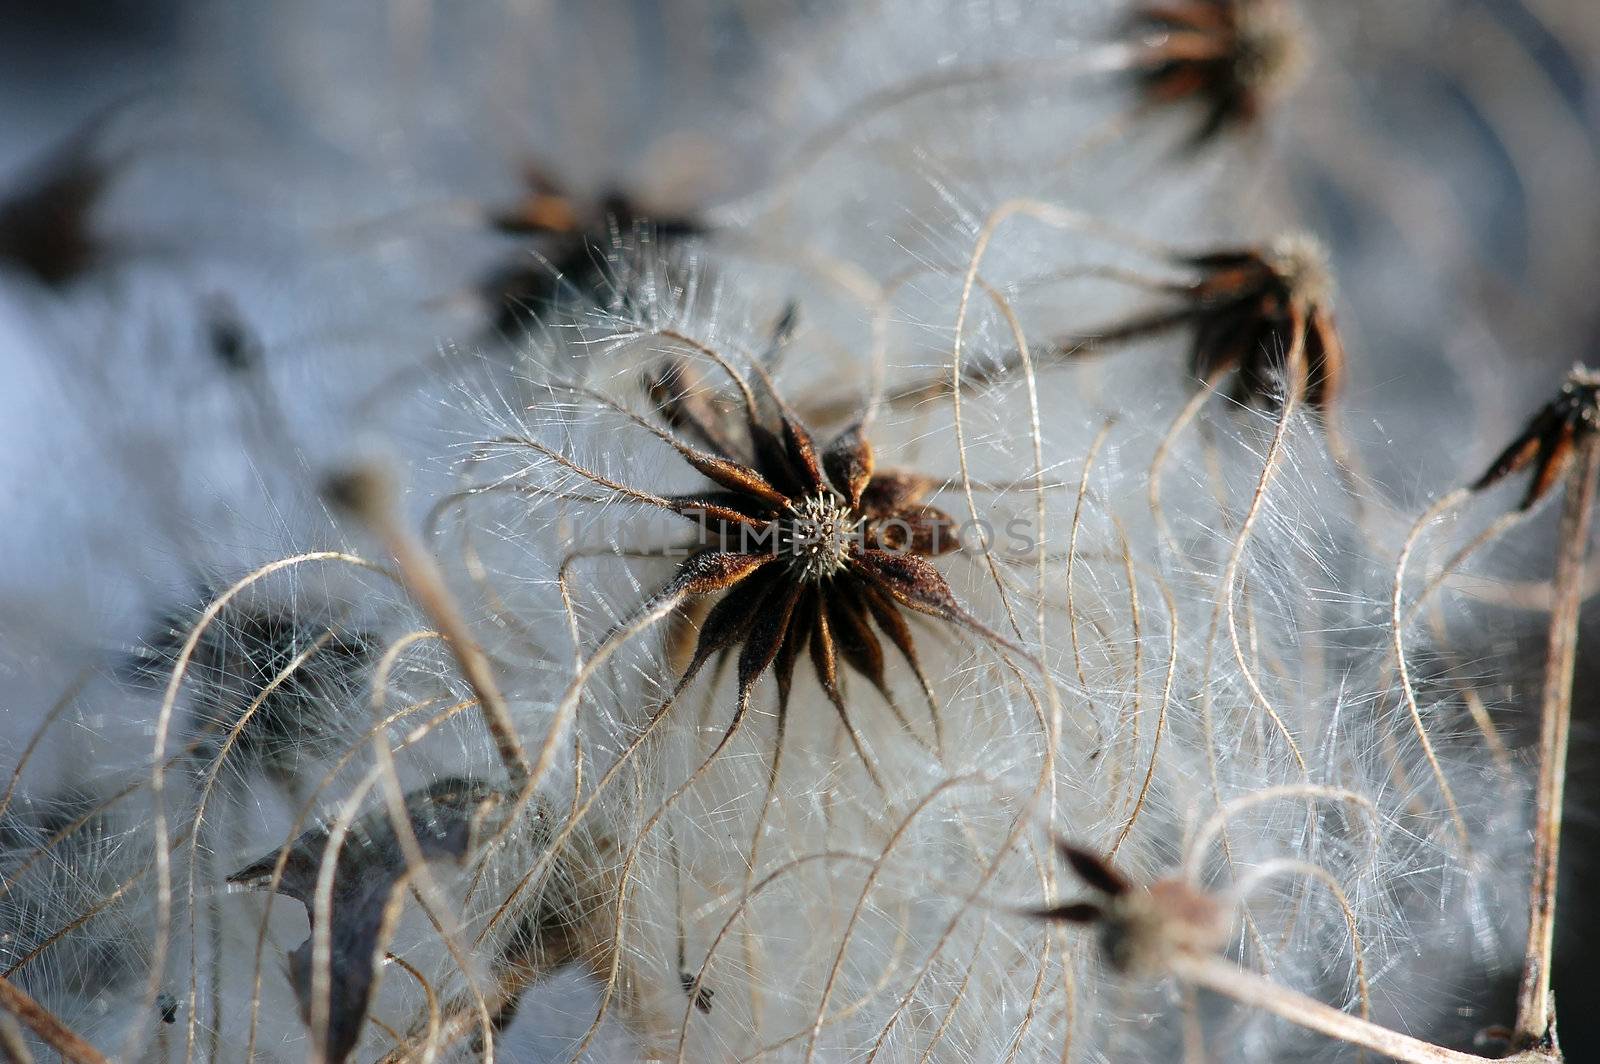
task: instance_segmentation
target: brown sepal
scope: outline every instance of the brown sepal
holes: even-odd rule
[[[863,494],[872,480],[875,468],[874,450],[863,435],[861,423],[857,423],[834,439],[823,455],[823,466],[834,487],[856,508],[860,507]]]
[[[1105,859],[1096,854],[1065,841],[1057,841],[1056,848],[1061,856],[1087,885],[1110,897],[1118,897],[1128,892],[1131,888],[1129,881],[1112,867]]]

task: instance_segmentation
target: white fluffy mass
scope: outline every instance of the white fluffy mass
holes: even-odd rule
[[[1549,393],[1588,308],[1574,276],[1599,210],[1565,86],[1483,9],[1441,0],[1293,5],[1296,76],[1268,94],[1259,121],[1194,147],[1197,108],[1139,97],[1140,34],[1115,0],[647,5],[199,4],[185,13],[173,84],[113,105],[67,151],[16,162],[8,202],[69,173],[104,172],[81,218],[88,258],[56,277],[0,239],[0,404],[7,511],[0,542],[0,971],[112,1060],[904,1061],[1346,1060],[1359,1051],[1184,978],[1173,958],[1213,958],[1364,1020],[1460,1048],[1505,1017],[1494,987],[1521,963],[1531,845],[1525,727],[1536,698],[1552,506],[1512,529],[1498,490],[1416,527],[1428,504],[1472,480]],[[860,423],[880,471],[906,471],[959,530],[960,548],[928,559],[965,613],[901,603],[914,663],[880,618],[876,648],[842,634],[837,705],[802,639],[784,712],[770,667],[741,701],[741,650],[774,617],[771,603],[683,683],[715,595],[667,597],[701,526],[662,503],[714,487],[684,456],[713,448],[663,397],[666,366],[740,461],[762,452],[747,423],[793,417],[823,446]],[[1259,353],[1271,372],[1196,378],[1193,318],[1116,343],[1118,328],[1184,297],[1204,254],[1288,241],[1330,274],[1313,292],[1346,347],[1337,401],[1320,406],[1305,386],[1306,342]],[[1107,860],[1137,904],[1062,859],[1061,842]],[[1434,55],[1437,99],[1399,93]],[[1038,915],[1075,902],[1097,906],[1092,927]],[[324,490],[352,469],[378,497]],[[880,652],[882,690],[859,663]]]

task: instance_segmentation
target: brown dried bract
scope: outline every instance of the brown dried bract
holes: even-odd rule
[[[1269,102],[1295,74],[1301,59],[1300,31],[1281,0],[1157,0],[1144,5],[1131,19],[1131,30],[1145,41],[1137,71],[1138,86],[1146,102],[1156,108],[1192,102],[1204,114],[1189,142],[1192,147],[1202,147],[1231,131],[1256,125]]]
[[[1052,921],[1096,926],[1102,948],[1111,966],[1120,973],[1135,976],[1160,975],[1175,954],[1199,955],[1218,951],[1226,942],[1231,928],[1225,912],[1216,899],[1180,879],[1162,879],[1146,886],[1133,883],[1099,856],[1064,842],[1057,842],[1058,852],[1088,886],[1102,897],[1099,901],[1069,903],[1036,911],[1033,915]]]
[[[1600,428],[1600,374],[1578,365],[1572,371],[1558,396],[1534,415],[1524,430],[1491,464],[1488,469],[1470,488],[1475,492],[1484,491],[1504,479],[1530,467],[1534,473],[1519,509],[1529,511],[1549,493],[1561,478],[1578,452],[1580,443]]]
[[[1331,313],[1331,286],[1324,251],[1311,239],[1292,235],[1265,247],[1225,249],[1179,259],[1179,264],[1199,272],[1199,280],[1172,288],[1179,304],[1101,330],[1072,346],[1075,351],[1147,338],[1181,328],[1193,329],[1189,369],[1194,378],[1207,381],[1227,372],[1235,375],[1230,395],[1244,405],[1269,405],[1281,399],[1285,378],[1302,380],[1300,399],[1320,415],[1330,412],[1344,377],[1344,350]],[[1290,373],[1289,358],[1299,349],[1303,374]]]

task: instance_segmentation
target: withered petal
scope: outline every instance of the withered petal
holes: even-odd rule
[[[1490,464],[1486,471],[1470,485],[1470,490],[1481,493],[1501,480],[1526,468],[1542,450],[1542,440],[1559,429],[1561,419],[1551,406],[1546,406],[1533,417],[1522,433],[1507,446]]]
[[[1224,312],[1214,312],[1202,317],[1196,329],[1191,349],[1190,372],[1197,380],[1210,380],[1218,374],[1251,364],[1252,357],[1267,340],[1273,329],[1259,320],[1253,311],[1234,308]]]
[[[751,419],[748,428],[756,458],[756,466],[769,482],[778,487],[790,499],[799,498],[808,492],[803,476],[794,466],[784,442],[769,428]]]
[[[863,493],[873,478],[875,466],[874,452],[862,429],[862,425],[858,422],[836,437],[824,452],[822,464],[833,486],[855,507],[860,507]]]
[[[684,444],[675,442],[675,446],[690,465],[703,475],[725,489],[755,497],[770,504],[781,506],[787,503],[788,496],[770,483],[757,471],[739,463],[692,448]]]
[[[943,619],[969,623],[970,616],[959,603],[942,575],[930,563],[914,555],[867,549],[851,557],[861,574],[888,594],[898,603],[911,609]]]
[[[887,694],[887,684],[885,672],[885,657],[881,642],[870,627],[863,597],[856,594],[842,594],[830,597],[827,603],[827,612],[834,645],[850,667],[863,676],[880,692]]]
[[[897,648],[925,688],[927,684],[923,676],[912,630],[893,599],[872,585],[864,585],[862,595],[877,625]]]
[[[873,526],[876,540],[887,550],[929,556],[939,556],[958,550],[962,546],[957,532],[958,524],[948,513],[933,506],[922,505],[902,508],[875,522]]]
[[[804,478],[802,489],[805,494],[813,494],[822,490],[826,486],[823,472],[814,443],[807,429],[794,417],[786,411],[781,416],[785,448],[792,467]]]
[[[1306,341],[1307,373],[1307,404],[1314,410],[1325,413],[1331,410],[1343,387],[1345,371],[1345,351],[1332,314],[1323,307],[1317,306],[1312,308],[1308,319]]]
[[[777,512],[759,500],[734,492],[712,491],[669,496],[665,497],[672,511],[677,515],[696,522],[700,527],[703,538],[700,545],[725,544],[742,536],[749,542],[749,530],[765,530]]]
[[[720,599],[707,615],[701,627],[692,661],[684,673],[682,683],[692,678],[712,656],[740,643],[750,631],[760,610],[777,585],[776,568],[769,568],[743,580]]]
[[[1519,509],[1525,511],[1531,509],[1556,485],[1569,466],[1576,451],[1576,430],[1568,424],[1541,439],[1535,472]]]
[[[1587,370],[1576,369],[1558,396],[1536,412],[1524,429],[1495,459],[1481,476],[1468,487],[1470,491],[1479,492],[1532,465],[1535,472],[1519,510],[1528,511],[1554,488],[1578,452],[1580,441],[1588,441],[1600,425],[1600,385]]]
[[[774,666],[774,674],[778,689],[780,714],[786,711],[791,693],[795,667],[801,654],[807,647],[818,616],[818,596],[813,592],[805,595],[796,607]]]
[[[1069,342],[1060,342],[1058,346],[1077,351],[1085,347],[1092,349],[1098,346],[1127,343],[1160,335],[1193,322],[1197,311],[1188,304],[1171,309],[1155,310],[1089,331]]]
[[[781,586],[767,601],[758,614],[745,639],[738,663],[738,682],[742,692],[747,692],[749,688],[772,664],[782,647],[794,610],[805,588],[801,583],[792,583]]]
[[[811,635],[811,656],[819,683],[836,711],[841,723],[865,769],[874,782],[881,788],[882,782],[850,717],[838,683],[837,655],[826,613],[819,613]]]
[[[810,632],[811,656],[819,684],[832,700],[838,701],[838,655],[827,611],[818,614]]]

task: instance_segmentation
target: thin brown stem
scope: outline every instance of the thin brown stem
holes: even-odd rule
[[[438,565],[423,545],[405,528],[396,512],[393,489],[380,471],[370,469],[354,471],[333,481],[329,493],[372,531],[395,558],[405,587],[444,637],[480,705],[486,723],[506,771],[512,791],[519,794],[532,789],[533,770],[490,665],[447,586]]]
[[[1522,1048],[1554,1046],[1550,981],[1554,936],[1559,848],[1571,714],[1571,705],[1585,557],[1600,470],[1600,435],[1584,442],[1580,461],[1574,464],[1560,526],[1554,583],[1555,595],[1550,621],[1540,739],[1540,771],[1536,795],[1534,864],[1530,895],[1530,923],[1515,1026],[1515,1044]]]

